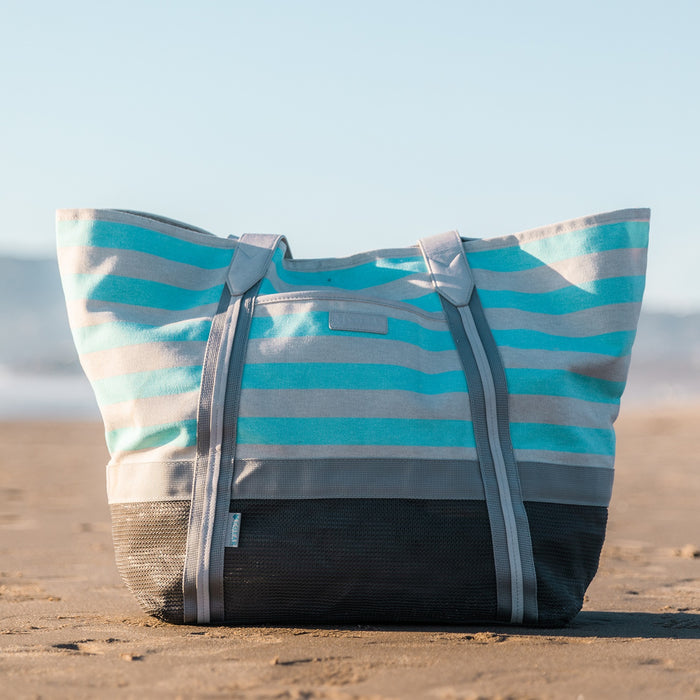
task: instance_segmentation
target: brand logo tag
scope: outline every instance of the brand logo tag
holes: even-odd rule
[[[241,513],[228,513],[228,524],[227,529],[228,537],[225,546],[228,547],[238,547],[241,524]]]

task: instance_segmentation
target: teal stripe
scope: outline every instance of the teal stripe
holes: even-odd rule
[[[242,389],[287,390],[394,390],[407,391],[428,395],[468,391],[463,371],[451,371],[434,374],[428,374],[409,368],[394,365],[382,364],[308,363],[264,363],[260,364],[246,364],[242,380]]]
[[[172,423],[150,426],[120,428],[106,432],[106,440],[108,449],[111,455],[119,452],[157,448],[167,445],[173,448],[190,447],[196,445],[197,421],[193,419]]]
[[[440,299],[440,296],[436,293],[432,292],[428,294],[415,298],[400,300],[404,303],[420,309],[423,311],[431,313],[441,313],[443,309]]]
[[[255,317],[251,325],[250,337],[255,339],[264,338],[279,338],[319,336],[346,336],[368,338],[368,333],[331,330],[329,326],[329,312],[309,312],[311,313],[288,314],[269,317]],[[434,351],[454,350],[454,345],[449,331],[430,330],[411,322],[398,319],[388,318],[388,335],[377,335],[374,339],[380,342],[384,339],[397,340],[415,345],[425,350]]]
[[[413,274],[427,272],[423,257],[409,257],[407,258],[382,258],[366,263],[347,268],[317,271],[302,271],[285,269],[280,258],[273,259],[277,275],[280,280],[291,287],[306,287],[311,286],[339,288],[349,290],[361,290],[380,285],[391,283]]]
[[[179,367],[132,373],[114,376],[94,381],[92,385],[99,405],[104,406],[131,400],[179,394],[198,390],[200,386],[202,366],[192,366],[190,367]]]
[[[622,331],[583,337],[570,337],[554,335],[536,331],[521,329],[511,330],[493,330],[492,333],[499,346],[522,349],[536,349],[549,351],[578,352],[618,357],[629,353],[635,337],[635,331]]]
[[[607,305],[641,302],[644,289],[645,276],[628,276],[597,280],[588,284],[586,289],[580,286],[571,286],[544,293],[534,293],[499,290],[479,290],[479,296],[485,309],[502,308],[511,308],[529,312],[546,313],[555,316]]]
[[[533,423],[510,423],[510,429],[514,450],[546,450],[551,451],[596,454],[613,456],[615,449],[615,440],[614,431],[610,429],[585,428],[576,426],[556,425]]]
[[[211,247],[183,240],[146,228],[142,228],[126,224],[87,219],[83,220],[60,221],[57,223],[58,243],[59,248],[79,246],[131,250],[153,255],[169,260],[199,267],[205,269],[219,269],[229,267],[233,254],[233,248],[225,248]]]
[[[259,288],[258,295],[259,296],[273,294],[278,294],[277,290],[270,281],[266,278],[264,278],[261,283]]]
[[[563,370],[506,368],[506,373],[508,389],[511,394],[555,396],[572,398],[601,403],[615,403],[619,400],[626,382],[616,382],[587,376]]]
[[[237,435],[239,444],[296,445],[387,445],[474,448],[474,439],[472,424],[466,421],[374,418],[305,418],[239,417]]]
[[[143,344],[198,341],[203,342],[207,341],[211,325],[211,318],[182,321],[159,326],[127,322],[109,322],[72,329],[74,341],[80,355],[100,351]]]
[[[111,303],[116,303],[168,310],[185,310],[218,303],[221,296],[223,284],[203,290],[189,290],[176,286],[148,280],[112,275],[104,275],[88,273],[64,274],[64,287],[67,300],[87,299]]]
[[[626,248],[643,248],[647,246],[649,222],[622,222],[606,225],[586,228],[541,239],[506,248],[472,252],[467,252],[469,264],[474,269],[481,269],[499,272],[512,272],[526,270],[593,253]]]

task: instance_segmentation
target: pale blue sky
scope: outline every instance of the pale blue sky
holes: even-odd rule
[[[650,308],[700,309],[700,227],[695,208],[700,191],[700,3],[693,1],[491,2],[360,0],[345,2],[251,0],[247,2],[59,2],[5,0],[0,11],[0,199],[3,211],[0,254],[52,255],[55,207],[111,207],[141,209],[183,220],[223,235],[252,231],[286,233],[297,257],[344,255],[370,248],[412,244],[418,237],[456,227],[467,236],[499,235],[600,211],[639,206],[653,207],[647,302]]]

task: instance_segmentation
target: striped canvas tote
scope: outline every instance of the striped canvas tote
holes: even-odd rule
[[[633,209],[586,217],[495,239],[462,239],[455,231],[426,238],[413,247],[370,251],[345,258],[295,260],[284,237],[255,234],[224,238],[166,218],[123,210],[62,210],[57,215],[59,263],[74,341],[102,412],[110,454],[107,481],[117,562],[124,580],[146,612],[179,623],[494,623],[559,626],[574,618],[597,568],[613,480],[614,424],[625,382],[644,288],[649,210]]]

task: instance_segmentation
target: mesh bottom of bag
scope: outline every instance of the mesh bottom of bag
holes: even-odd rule
[[[607,508],[601,507],[532,502],[524,502],[530,526],[536,570],[538,593],[539,625],[557,627],[567,624],[580,610],[586,590],[597,570],[607,523]]]
[[[116,504],[111,506],[112,529],[117,567],[124,581],[145,612],[168,621],[181,623],[183,619],[183,602],[182,579],[190,505],[190,501],[165,501],[161,502]]]
[[[325,499],[317,500],[240,500],[231,502],[231,511],[241,513],[239,547],[226,548],[224,579],[226,621],[232,624],[426,623],[443,624],[493,623],[496,619],[495,574],[487,512],[484,502],[387,499]],[[117,564],[124,581],[146,612],[169,622],[183,622],[182,579],[190,501],[163,502],[119,504],[112,505],[113,534]],[[571,620],[580,609],[585,591],[596,572],[608,517],[606,508],[526,502],[536,567],[540,626],[561,626]]]

